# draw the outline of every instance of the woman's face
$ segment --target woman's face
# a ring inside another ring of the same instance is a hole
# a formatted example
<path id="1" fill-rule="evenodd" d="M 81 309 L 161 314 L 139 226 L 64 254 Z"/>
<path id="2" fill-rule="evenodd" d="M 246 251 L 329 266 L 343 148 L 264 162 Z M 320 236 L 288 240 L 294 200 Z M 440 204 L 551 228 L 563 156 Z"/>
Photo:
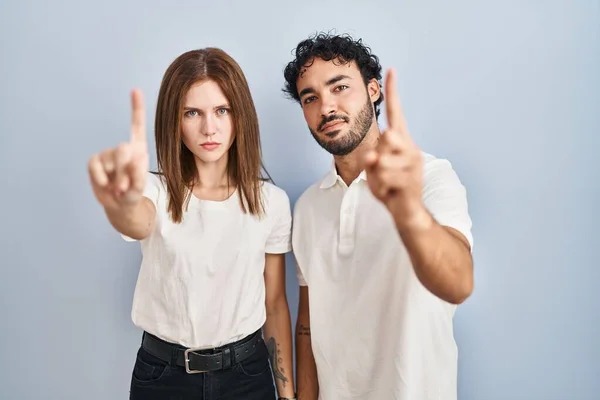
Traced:
<path id="1" fill-rule="evenodd" d="M 197 164 L 227 163 L 227 154 L 235 138 L 233 127 L 230 104 L 217 83 L 211 80 L 205 80 L 194 84 L 184 96 L 184 106 L 181 122 L 183 141 L 186 147 L 194 154 Z"/>

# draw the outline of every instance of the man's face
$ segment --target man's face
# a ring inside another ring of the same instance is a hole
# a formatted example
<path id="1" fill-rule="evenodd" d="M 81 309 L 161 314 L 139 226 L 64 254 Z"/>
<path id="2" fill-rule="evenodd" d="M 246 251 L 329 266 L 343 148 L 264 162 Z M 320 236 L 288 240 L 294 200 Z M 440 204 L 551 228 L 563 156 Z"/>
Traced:
<path id="1" fill-rule="evenodd" d="M 375 121 L 373 103 L 379 96 L 379 85 L 374 79 L 366 86 L 357 65 L 353 62 L 343 64 L 338 61 L 325 61 L 316 57 L 305 69 L 301 70 L 297 82 L 297 87 L 304 116 L 310 131 L 320 146 L 333 155 L 345 155 L 350 153 L 360 144 Z"/>

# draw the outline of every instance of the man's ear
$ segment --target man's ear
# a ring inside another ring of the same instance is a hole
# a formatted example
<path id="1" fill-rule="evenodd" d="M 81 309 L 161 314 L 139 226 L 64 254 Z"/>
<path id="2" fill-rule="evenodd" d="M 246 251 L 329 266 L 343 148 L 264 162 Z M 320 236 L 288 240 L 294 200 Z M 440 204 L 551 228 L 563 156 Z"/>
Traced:
<path id="1" fill-rule="evenodd" d="M 368 82 L 367 87 L 368 92 L 372 103 L 373 103 L 379 99 L 381 95 L 381 88 L 379 82 L 374 78 Z"/>

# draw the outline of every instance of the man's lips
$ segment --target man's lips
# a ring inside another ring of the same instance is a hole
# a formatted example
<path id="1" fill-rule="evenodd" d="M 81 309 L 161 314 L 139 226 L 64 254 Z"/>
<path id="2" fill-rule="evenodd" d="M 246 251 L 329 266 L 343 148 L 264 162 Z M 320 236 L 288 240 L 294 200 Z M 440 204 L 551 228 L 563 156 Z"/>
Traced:
<path id="1" fill-rule="evenodd" d="M 337 127 L 342 124 L 344 124 L 347 122 L 340 120 L 334 120 L 336 121 L 332 121 L 326 124 L 321 128 L 321 132 L 325 132 L 332 129 Z"/>

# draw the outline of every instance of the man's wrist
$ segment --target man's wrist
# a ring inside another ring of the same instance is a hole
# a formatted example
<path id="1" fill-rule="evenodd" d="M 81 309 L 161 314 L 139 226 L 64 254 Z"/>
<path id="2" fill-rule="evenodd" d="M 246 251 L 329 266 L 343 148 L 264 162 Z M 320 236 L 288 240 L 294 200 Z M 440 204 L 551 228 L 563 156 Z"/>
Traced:
<path id="1" fill-rule="evenodd" d="M 428 231 L 434 224 L 434 218 L 429 212 L 423 204 L 418 204 L 409 211 L 398 216 L 394 215 L 394 220 L 399 233 L 402 235 L 417 233 L 422 233 Z"/>

